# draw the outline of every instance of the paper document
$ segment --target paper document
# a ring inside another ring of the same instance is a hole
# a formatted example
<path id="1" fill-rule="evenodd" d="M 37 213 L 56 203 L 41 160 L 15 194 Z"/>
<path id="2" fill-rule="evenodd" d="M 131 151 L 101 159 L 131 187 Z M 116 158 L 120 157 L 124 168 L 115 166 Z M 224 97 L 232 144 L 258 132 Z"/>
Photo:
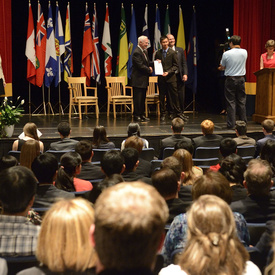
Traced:
<path id="1" fill-rule="evenodd" d="M 163 68 L 162 63 L 157 61 L 156 59 L 154 62 L 154 67 L 155 75 L 163 75 Z"/>

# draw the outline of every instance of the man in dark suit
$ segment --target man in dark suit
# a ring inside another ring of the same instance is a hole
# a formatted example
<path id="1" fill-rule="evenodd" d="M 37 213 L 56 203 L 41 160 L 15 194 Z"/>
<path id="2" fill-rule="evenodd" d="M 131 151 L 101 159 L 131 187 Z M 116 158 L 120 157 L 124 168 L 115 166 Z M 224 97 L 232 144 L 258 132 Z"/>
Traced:
<path id="1" fill-rule="evenodd" d="M 168 109 L 172 118 L 177 117 L 185 118 L 182 117 L 181 110 L 179 105 L 179 101 L 177 89 L 177 79 L 175 74 L 178 69 L 178 64 L 177 53 L 170 48 L 169 47 L 169 42 L 167 36 L 161 36 L 160 41 L 162 48 L 156 52 L 155 59 L 162 63 L 163 70 L 163 74 L 158 76 L 159 94 L 160 103 L 161 121 L 165 120 L 166 111 L 165 104 L 165 95 L 167 98 Z"/>
<path id="2" fill-rule="evenodd" d="M 149 59 L 147 51 L 148 44 L 149 42 L 147 36 L 140 36 L 138 39 L 138 45 L 133 53 L 132 60 L 132 64 L 131 82 L 133 89 L 134 113 L 133 111 L 135 121 L 148 121 L 149 119 L 145 117 L 145 103 L 146 93 L 147 87 L 149 83 L 149 76 L 153 70 L 152 68 L 153 64 Z"/>
<path id="3" fill-rule="evenodd" d="M 182 111 L 184 111 L 185 95 L 185 82 L 186 82 L 188 78 L 187 73 L 188 75 L 188 71 L 187 64 L 185 56 L 184 51 L 182 48 L 178 47 L 175 46 L 175 39 L 173 35 L 171 34 L 167 34 L 167 35 L 169 42 L 169 47 L 175 51 L 177 52 L 178 62 L 178 70 L 176 71 L 177 83 L 177 87 L 180 103 L 180 107 Z"/>

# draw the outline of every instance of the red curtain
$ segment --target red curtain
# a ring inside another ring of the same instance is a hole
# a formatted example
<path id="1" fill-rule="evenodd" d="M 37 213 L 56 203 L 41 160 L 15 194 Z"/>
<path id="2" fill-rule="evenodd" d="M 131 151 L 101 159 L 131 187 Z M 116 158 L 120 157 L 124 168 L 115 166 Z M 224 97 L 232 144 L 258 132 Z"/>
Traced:
<path id="1" fill-rule="evenodd" d="M 0 53 L 2 60 L 2 65 L 5 78 L 5 79 L 7 83 L 11 83 L 12 81 L 12 34 L 11 5 L 11 0 L 0 0 Z"/>
<path id="2" fill-rule="evenodd" d="M 234 0 L 234 25 L 233 27 L 235 35 L 240 35 L 242 39 L 241 47 L 248 51 L 248 57 L 246 69 L 247 73 L 247 82 L 256 82 L 256 77 L 253 73 L 259 70 L 260 62 L 260 55 L 265 52 L 265 44 L 268 39 L 275 39 L 274 35 L 275 33 L 275 20 L 274 22 L 275 5 L 273 0 Z"/>

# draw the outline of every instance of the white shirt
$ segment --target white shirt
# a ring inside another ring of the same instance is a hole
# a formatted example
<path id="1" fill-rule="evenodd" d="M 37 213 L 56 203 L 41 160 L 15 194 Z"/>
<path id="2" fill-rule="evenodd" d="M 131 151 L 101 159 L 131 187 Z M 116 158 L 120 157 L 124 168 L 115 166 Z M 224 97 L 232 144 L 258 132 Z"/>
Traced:
<path id="1" fill-rule="evenodd" d="M 5 80 L 2 67 L 2 60 L 0 55 L 0 79 L 3 79 L 4 84 L 5 82 Z"/>

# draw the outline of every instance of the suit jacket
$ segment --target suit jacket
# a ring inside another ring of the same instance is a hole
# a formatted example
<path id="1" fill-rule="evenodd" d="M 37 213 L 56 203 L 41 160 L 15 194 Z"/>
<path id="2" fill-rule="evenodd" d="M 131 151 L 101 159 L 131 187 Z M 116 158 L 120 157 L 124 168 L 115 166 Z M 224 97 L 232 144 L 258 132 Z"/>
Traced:
<path id="1" fill-rule="evenodd" d="M 136 47 L 133 53 L 132 60 L 131 84 L 133 87 L 142 88 L 147 88 L 147 87 L 149 83 L 149 77 L 151 73 L 149 67 L 153 67 L 153 63 L 149 59 L 148 53 L 145 53 L 145 56 L 141 48 L 137 47 Z"/>
<path id="2" fill-rule="evenodd" d="M 178 214 L 186 213 L 187 210 L 189 206 L 180 199 L 178 198 L 174 198 L 166 201 L 169 211 L 169 217 L 167 222 L 168 224 L 172 223 L 173 220 L 175 216 L 180 215 Z"/>
<path id="3" fill-rule="evenodd" d="M 135 172 L 139 175 L 145 177 L 150 177 L 151 175 L 151 162 L 148 161 L 141 158 L 139 158 L 139 164 Z"/>
<path id="4" fill-rule="evenodd" d="M 76 140 L 68 138 L 65 138 L 61 140 L 56 142 L 51 143 L 50 146 L 49 150 L 61 151 L 65 151 L 74 150 L 76 145 L 78 142 L 78 140 Z"/>
<path id="5" fill-rule="evenodd" d="M 223 138 L 222 136 L 214 134 L 208 134 L 208 135 L 196 137 L 197 138 L 193 138 L 194 146 L 195 148 L 200 147 L 219 147 L 220 145 L 220 143 Z"/>
<path id="6" fill-rule="evenodd" d="M 124 171 L 124 174 L 123 172 L 122 176 L 124 180 L 124 181 L 129 182 L 137 181 L 141 181 L 143 182 L 151 185 L 151 179 L 147 177 L 144 177 L 136 173 L 136 171 Z"/>
<path id="7" fill-rule="evenodd" d="M 183 75 L 187 75 L 188 73 L 188 69 L 186 60 L 185 56 L 184 51 L 183 49 L 179 47 L 175 47 L 175 51 L 177 52 L 178 62 L 178 72 L 180 75 L 181 80 L 183 81 L 182 79 Z"/>
<path id="8" fill-rule="evenodd" d="M 254 147 L 256 143 L 255 139 L 249 137 L 245 135 L 243 136 L 239 136 L 235 138 L 232 138 L 237 142 L 237 146 L 245 146 L 254 145 Z"/>
<path id="9" fill-rule="evenodd" d="M 275 139 L 275 137 L 272 133 L 272 135 L 267 135 L 263 138 L 258 140 L 256 143 L 256 147 L 255 156 L 254 156 L 255 158 L 259 156 L 260 153 L 262 148 L 268 139 Z"/>
<path id="10" fill-rule="evenodd" d="M 76 177 L 84 180 L 88 180 L 103 179 L 105 176 L 101 170 L 101 168 L 100 167 L 95 165 L 90 162 L 83 162 L 82 165 L 81 172 Z"/>
<path id="11" fill-rule="evenodd" d="M 156 52 L 155 59 L 156 61 L 157 59 L 161 60 L 163 68 L 163 72 L 168 72 L 168 74 L 166 77 L 160 76 L 158 76 L 158 81 L 161 82 L 175 82 L 177 81 L 175 73 L 178 69 L 178 62 L 177 53 L 173 50 L 170 48 L 168 48 L 166 58 L 163 58 L 163 50 L 161 49 Z"/>

